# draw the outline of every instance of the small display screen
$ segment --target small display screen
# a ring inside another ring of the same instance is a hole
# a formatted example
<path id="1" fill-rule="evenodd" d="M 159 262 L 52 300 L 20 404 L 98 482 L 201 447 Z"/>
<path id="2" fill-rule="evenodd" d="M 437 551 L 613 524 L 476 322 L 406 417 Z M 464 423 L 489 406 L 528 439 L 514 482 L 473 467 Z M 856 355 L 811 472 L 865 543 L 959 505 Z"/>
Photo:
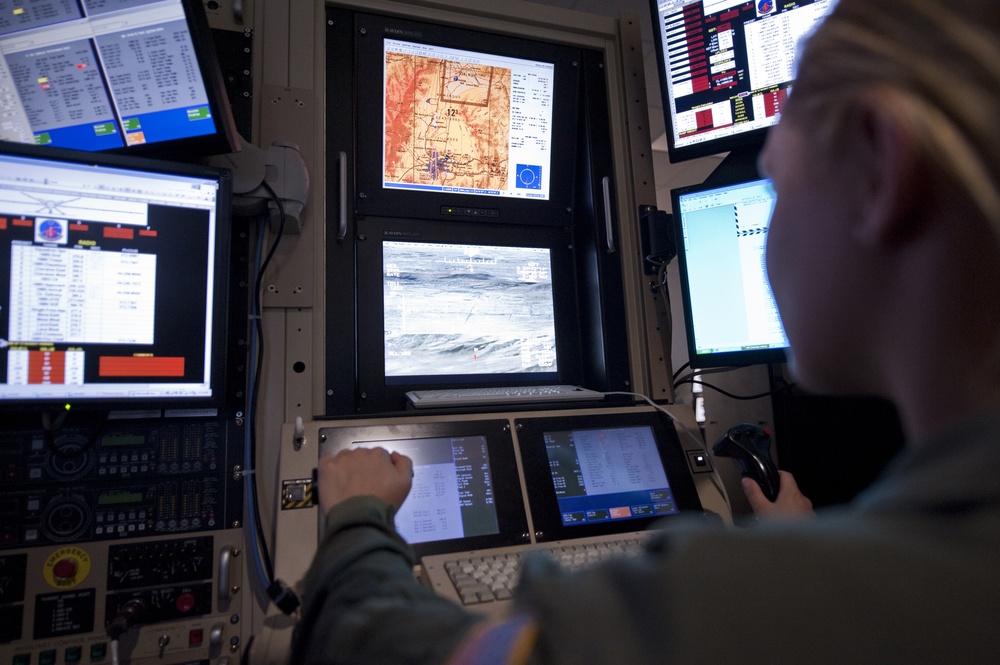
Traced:
<path id="1" fill-rule="evenodd" d="M 555 64 L 386 38 L 384 42 L 384 137 L 383 182 L 384 188 L 548 200 L 550 192 L 554 82 Z"/>
<path id="2" fill-rule="evenodd" d="M 413 476 L 411 490 L 395 515 L 395 528 L 419 556 L 511 546 L 525 541 L 528 529 L 509 421 L 504 419 L 486 420 L 422 420 L 413 422 L 408 419 L 379 418 L 376 422 L 358 425 L 342 424 L 320 430 L 321 455 L 337 455 L 347 450 L 380 448 L 407 456 L 413 461 Z"/>
<path id="3" fill-rule="evenodd" d="M 141 434 L 118 434 L 116 435 L 110 435 L 101 437 L 101 447 L 105 448 L 126 446 L 131 447 L 138 447 L 146 444 L 146 437 Z"/>
<path id="4" fill-rule="evenodd" d="M 649 425 L 545 432 L 543 437 L 563 526 L 567 526 L 668 515 L 679 512 L 671 490 L 652 429 Z"/>
<path id="5" fill-rule="evenodd" d="M 396 530 L 411 544 L 497 534 L 499 527 L 486 437 L 473 435 L 465 437 L 449 437 L 356 442 L 351 447 L 370 448 L 378 447 L 405 455 L 413 461 L 414 476 L 411 491 L 395 515 Z"/>
<path id="6" fill-rule="evenodd" d="M 131 504 L 141 502 L 144 496 L 141 492 L 118 492 L 114 493 L 107 493 L 99 495 L 97 503 L 101 506 L 127 504 Z"/>

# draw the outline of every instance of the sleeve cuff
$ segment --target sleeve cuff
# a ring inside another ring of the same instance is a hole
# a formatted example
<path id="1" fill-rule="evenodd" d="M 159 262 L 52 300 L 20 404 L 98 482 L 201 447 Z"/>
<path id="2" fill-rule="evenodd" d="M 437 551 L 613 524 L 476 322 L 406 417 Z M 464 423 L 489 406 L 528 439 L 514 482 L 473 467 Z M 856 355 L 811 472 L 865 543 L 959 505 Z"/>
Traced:
<path id="1" fill-rule="evenodd" d="M 342 533 L 361 527 L 372 527 L 385 534 L 398 544 L 413 565 L 417 560 L 410 547 L 395 529 L 394 521 L 395 511 L 382 500 L 372 495 L 350 497 L 332 507 L 325 517 L 321 548 Z"/>

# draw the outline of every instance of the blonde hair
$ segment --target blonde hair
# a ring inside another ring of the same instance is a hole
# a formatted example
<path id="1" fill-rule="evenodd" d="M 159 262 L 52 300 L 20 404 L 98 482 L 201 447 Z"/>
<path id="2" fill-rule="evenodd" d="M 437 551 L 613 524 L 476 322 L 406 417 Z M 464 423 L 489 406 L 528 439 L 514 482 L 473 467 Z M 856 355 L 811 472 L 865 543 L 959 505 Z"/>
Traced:
<path id="1" fill-rule="evenodd" d="M 839 126 L 859 96 L 876 88 L 890 88 L 899 102 L 890 109 L 914 128 L 928 157 L 943 177 L 948 177 L 966 190 L 1000 238 L 1000 9 L 994 0 L 842 0 L 805 45 L 799 63 L 800 72 L 783 114 L 789 120 L 806 118 L 822 127 L 816 139 L 833 147 Z"/>

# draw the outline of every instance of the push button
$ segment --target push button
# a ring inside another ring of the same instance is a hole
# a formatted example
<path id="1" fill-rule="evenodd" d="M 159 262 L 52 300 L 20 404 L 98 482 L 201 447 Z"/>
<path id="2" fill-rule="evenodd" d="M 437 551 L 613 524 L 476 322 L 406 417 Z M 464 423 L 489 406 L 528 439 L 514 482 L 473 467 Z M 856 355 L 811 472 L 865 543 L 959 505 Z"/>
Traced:
<path id="1" fill-rule="evenodd" d="M 188 612 L 195 606 L 195 597 L 190 593 L 183 593 L 175 600 L 175 606 L 178 611 L 182 613 Z"/>
<path id="2" fill-rule="evenodd" d="M 695 450 L 688 450 L 686 452 L 690 469 L 694 473 L 704 473 L 713 471 L 709 455 L 703 451 Z"/>
<path id="3" fill-rule="evenodd" d="M 78 567 L 76 561 L 71 558 L 64 558 L 57 561 L 53 566 L 53 574 L 55 578 L 62 580 L 67 580 L 71 579 L 76 575 Z"/>
<path id="4" fill-rule="evenodd" d="M 91 645 L 90 650 L 90 660 L 93 662 L 99 662 L 104 660 L 107 655 L 107 643 L 102 642 Z"/>

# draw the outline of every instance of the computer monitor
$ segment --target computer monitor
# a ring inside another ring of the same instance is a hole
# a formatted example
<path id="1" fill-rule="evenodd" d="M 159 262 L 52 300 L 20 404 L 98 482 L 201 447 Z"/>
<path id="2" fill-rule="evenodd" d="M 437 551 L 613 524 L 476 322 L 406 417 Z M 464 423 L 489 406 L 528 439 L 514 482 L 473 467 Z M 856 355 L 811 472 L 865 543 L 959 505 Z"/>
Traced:
<path id="1" fill-rule="evenodd" d="M 0 147 L 0 409 L 14 411 L 88 407 L 108 410 L 186 408 L 220 409 L 223 405 L 231 188 L 228 170 L 110 154 L 73 151 L 4 142 Z"/>
<path id="2" fill-rule="evenodd" d="M 544 380 L 555 380 L 558 370 L 551 250 L 545 247 L 481 245 L 462 243 L 438 243 L 384 240 L 382 244 L 384 341 L 386 382 L 411 381 L 420 376 L 431 382 L 435 377 L 538 374 Z"/>
<path id="3" fill-rule="evenodd" d="M 471 233 L 464 223 L 425 221 L 415 232 L 410 219 L 385 220 L 378 237 L 368 237 L 358 245 L 358 331 L 358 376 L 368 409 L 380 403 L 385 411 L 403 407 L 407 390 L 500 385 L 515 386 L 580 382 L 579 306 L 575 295 L 574 260 L 565 230 L 550 227 L 524 228 L 515 233 L 510 226 L 484 226 Z"/>
<path id="4" fill-rule="evenodd" d="M 604 51 L 524 36 L 513 23 L 470 26 L 410 19 L 331 6 L 327 8 L 327 193 L 339 223 L 326 255 L 326 414 L 384 413 L 407 408 L 406 393 L 414 390 L 537 385 L 558 382 L 605 392 L 627 388 L 630 381 L 625 306 L 616 227 L 605 219 L 606 205 L 615 208 Z M 444 277 L 431 271 L 447 262 L 454 274 Z M 487 296 L 481 285 L 505 285 Z M 464 295 L 456 297 L 449 288 L 453 283 Z M 434 319 L 450 321 L 445 331 Z"/>
<path id="5" fill-rule="evenodd" d="M 792 87 L 798 42 L 817 25 L 832 8 L 837 0 L 793 0 L 789 3 L 770 0 L 650 0 L 669 159 L 675 162 L 761 144 L 768 128 L 777 122 L 784 102 Z"/>
<path id="6" fill-rule="evenodd" d="M 693 368 L 732 366 L 783 362 L 788 344 L 766 274 L 765 249 L 768 227 L 776 196 L 769 180 L 738 178 L 672 190 L 673 213 L 689 361 Z"/>
<path id="7" fill-rule="evenodd" d="M 568 416 L 564 415 L 517 418 L 515 426 L 532 520 L 538 540 L 549 541 L 643 530 L 666 517 L 701 511 L 702 507 L 684 452 L 673 424 L 656 411 L 637 411 L 633 413 L 610 413 Z"/>
<path id="8" fill-rule="evenodd" d="M 356 66 L 367 81 L 356 89 L 357 144 L 362 147 L 355 152 L 357 185 L 355 208 L 363 215 L 397 216 L 402 209 L 413 218 L 466 220 L 503 223 L 559 225 L 571 223 L 575 189 L 581 51 L 568 47 L 509 36 L 382 16 L 356 14 Z"/>
<path id="9" fill-rule="evenodd" d="M 238 147 L 234 125 L 201 0 L 84 0 L 73 2 L 9 3 L 0 19 L 0 85 L 0 139 L 90 151 L 110 150 L 178 159 L 237 151 Z"/>
<path id="10" fill-rule="evenodd" d="M 516 460 L 509 422 L 505 419 L 491 419 L 403 422 L 386 419 L 374 424 L 353 424 L 344 420 L 341 425 L 321 429 L 321 454 L 335 454 L 343 450 L 377 447 L 407 455 L 413 462 L 413 488 L 393 517 L 397 530 L 414 549 L 417 556 L 514 545 L 526 542 L 528 530 Z"/>

